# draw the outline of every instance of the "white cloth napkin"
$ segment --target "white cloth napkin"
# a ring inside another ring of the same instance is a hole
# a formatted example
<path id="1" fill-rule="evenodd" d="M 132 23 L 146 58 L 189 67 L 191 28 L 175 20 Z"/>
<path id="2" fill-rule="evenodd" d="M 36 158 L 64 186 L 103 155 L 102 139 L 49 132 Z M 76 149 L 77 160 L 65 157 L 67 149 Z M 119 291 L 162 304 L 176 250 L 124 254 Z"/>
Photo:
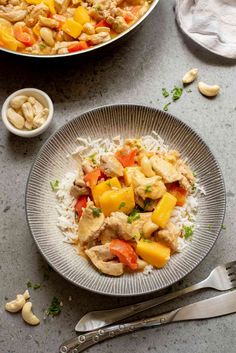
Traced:
<path id="1" fill-rule="evenodd" d="M 176 0 L 176 5 L 175 10 L 177 22 L 182 30 L 195 41 L 207 49 L 224 57 L 236 59 L 236 0 Z"/>

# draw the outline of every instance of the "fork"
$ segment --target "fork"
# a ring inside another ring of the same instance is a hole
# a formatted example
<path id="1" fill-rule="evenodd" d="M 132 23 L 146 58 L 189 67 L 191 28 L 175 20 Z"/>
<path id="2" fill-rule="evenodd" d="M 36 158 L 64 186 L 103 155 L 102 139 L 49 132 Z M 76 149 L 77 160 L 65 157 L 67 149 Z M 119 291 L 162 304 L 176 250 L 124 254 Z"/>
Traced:
<path id="1" fill-rule="evenodd" d="M 109 310 L 95 311 L 85 314 L 76 325 L 75 330 L 78 332 L 86 332 L 100 328 L 134 315 L 135 314 L 144 311 L 188 293 L 196 291 L 200 289 L 207 288 L 211 288 L 219 291 L 223 291 L 231 289 L 236 287 L 236 261 L 228 263 L 224 265 L 220 265 L 214 268 L 206 279 L 198 283 L 180 290 L 149 300 L 135 304 Z"/>

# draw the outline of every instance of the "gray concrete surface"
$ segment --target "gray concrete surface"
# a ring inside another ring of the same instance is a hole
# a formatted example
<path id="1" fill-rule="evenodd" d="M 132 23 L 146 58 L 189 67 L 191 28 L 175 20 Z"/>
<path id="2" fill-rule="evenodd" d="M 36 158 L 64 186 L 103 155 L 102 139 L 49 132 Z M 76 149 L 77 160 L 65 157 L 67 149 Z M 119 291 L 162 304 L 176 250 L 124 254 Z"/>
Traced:
<path id="1" fill-rule="evenodd" d="M 174 2 L 162 0 L 156 11 L 147 19 L 141 30 L 117 47 L 107 50 L 102 54 L 82 60 L 78 58 L 55 62 L 26 60 L 6 55 L 0 55 L 0 105 L 8 94 L 23 87 L 37 87 L 46 91 L 53 99 L 55 106 L 54 122 L 48 131 L 41 136 L 30 140 L 22 139 L 7 133 L 1 121 L 0 130 L 1 177 L 0 182 L 0 209 L 1 213 L 0 232 L 0 353 L 51 353 L 58 352 L 58 348 L 62 341 L 74 335 L 74 324 L 87 311 L 104 308 L 109 308 L 140 300 L 136 298 L 109 298 L 89 293 L 73 286 L 54 272 L 49 271 L 46 263 L 40 255 L 31 237 L 26 223 L 24 201 L 25 187 L 30 167 L 38 150 L 52 133 L 68 120 L 89 109 L 105 104 L 126 102 L 143 104 L 162 108 L 166 102 L 161 93 L 161 87 L 172 88 L 175 83 L 179 83 L 183 74 L 191 67 L 198 67 L 201 79 L 211 83 L 218 83 L 222 88 L 221 93 L 215 100 L 209 100 L 198 94 L 195 83 L 191 88 L 193 93 L 185 93 L 181 99 L 169 107 L 169 111 L 198 131 L 208 144 L 220 163 L 225 179 L 227 194 L 226 230 L 222 230 L 219 238 L 213 250 L 200 266 L 180 284 L 175 285 L 174 289 L 202 279 L 217 263 L 223 263 L 236 258 L 235 216 L 236 212 L 235 168 L 236 152 L 236 98 L 235 62 L 223 59 L 205 51 L 185 38 L 179 31 L 176 25 L 172 7 Z M 236 342 L 236 314 L 227 317 L 201 322 L 180 323 L 160 328 L 151 329 L 111 340 L 91 348 L 89 352 L 115 353 L 126 352 L 132 353 L 155 352 L 167 353 L 179 352 L 210 353 L 235 352 Z M 42 288 L 31 291 L 35 311 L 42 319 L 44 311 L 55 294 L 63 303 L 62 312 L 60 316 L 42 321 L 38 327 L 33 328 L 25 325 L 19 314 L 13 315 L 4 312 L 4 304 L 7 298 L 13 298 L 16 293 L 24 291 L 27 280 L 43 283 Z M 216 294 L 212 291 L 205 291 L 181 299 L 150 312 L 154 314 Z"/>

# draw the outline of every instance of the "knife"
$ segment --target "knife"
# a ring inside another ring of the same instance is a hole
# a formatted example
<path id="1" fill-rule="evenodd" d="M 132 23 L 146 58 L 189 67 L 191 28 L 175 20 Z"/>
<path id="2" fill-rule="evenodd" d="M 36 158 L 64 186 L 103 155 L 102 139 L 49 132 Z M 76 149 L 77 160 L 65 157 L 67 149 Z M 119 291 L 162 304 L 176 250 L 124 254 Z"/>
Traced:
<path id="1" fill-rule="evenodd" d="M 141 329 L 152 327 L 174 322 L 201 319 L 206 319 L 230 314 L 236 312 L 236 290 L 235 290 L 228 293 L 221 295 L 185 306 L 179 308 L 170 312 L 156 316 L 127 323 L 110 326 L 84 334 L 82 334 L 65 342 L 60 346 L 59 351 L 61 353 L 78 353 L 95 344 L 104 340 Z"/>

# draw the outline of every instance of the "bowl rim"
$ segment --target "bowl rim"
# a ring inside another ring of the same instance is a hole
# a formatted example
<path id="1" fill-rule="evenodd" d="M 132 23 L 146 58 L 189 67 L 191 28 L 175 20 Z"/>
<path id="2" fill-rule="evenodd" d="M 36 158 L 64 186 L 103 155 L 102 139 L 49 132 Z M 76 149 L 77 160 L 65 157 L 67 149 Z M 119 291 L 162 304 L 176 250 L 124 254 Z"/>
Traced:
<path id="1" fill-rule="evenodd" d="M 65 279 L 77 287 L 90 292 L 101 295 L 112 297 L 130 297 L 134 296 L 137 297 L 151 294 L 156 293 L 169 287 L 173 285 L 194 271 L 203 261 L 209 254 L 213 248 L 220 234 L 225 217 L 226 209 L 226 192 L 225 183 L 222 171 L 218 162 L 215 156 L 205 141 L 200 134 L 182 120 L 178 118 L 172 114 L 168 113 L 171 117 L 175 119 L 177 122 L 182 124 L 190 129 L 192 133 L 196 134 L 204 144 L 206 149 L 213 157 L 219 172 L 221 179 L 223 189 L 222 212 L 222 216 L 219 228 L 215 232 L 215 236 L 214 240 L 209 248 L 207 252 L 194 268 L 189 270 L 184 276 L 179 275 L 173 283 L 166 285 L 159 289 L 153 289 L 148 292 L 136 293 L 121 293 L 123 294 L 101 292 L 97 290 L 87 287 L 78 283 L 72 279 L 67 277 L 56 268 L 46 256 L 43 251 L 40 247 L 36 238 L 35 238 L 31 229 L 28 213 L 28 205 L 27 200 L 29 183 L 34 167 L 37 162 L 40 155 L 43 150 L 48 142 L 52 140 L 56 134 L 60 132 L 66 125 L 71 123 L 74 119 L 81 119 L 82 116 L 92 112 L 100 111 L 107 108 L 117 108 L 121 107 L 138 108 L 142 108 L 149 109 L 155 112 L 166 113 L 162 110 L 148 105 L 127 103 L 121 103 L 119 104 L 112 104 L 102 105 L 88 110 L 82 113 L 65 123 L 54 132 L 42 145 L 34 159 L 30 169 L 26 184 L 25 195 L 25 211 L 26 219 L 30 233 L 40 253 L 46 261 L 53 269 L 56 272 Z"/>
<path id="2" fill-rule="evenodd" d="M 5 100 L 2 106 L 1 112 L 2 120 L 7 130 L 16 135 L 22 137 L 31 138 L 29 137 L 34 137 L 42 133 L 47 129 L 51 122 L 53 117 L 54 111 L 54 109 L 52 101 L 49 95 L 45 92 L 39 89 L 30 87 L 29 88 L 25 88 L 17 90 L 10 94 Z M 21 130 L 14 127 L 8 120 L 6 112 L 9 106 L 10 100 L 18 95 L 25 93 L 26 92 L 38 93 L 41 96 L 47 101 L 49 112 L 46 122 L 41 126 L 38 128 L 32 130 L 26 131 L 28 130 Z"/>
<path id="3" fill-rule="evenodd" d="M 152 4 L 151 5 L 144 15 L 142 15 L 138 21 L 137 21 L 125 31 L 114 38 L 108 41 L 95 46 L 88 49 L 79 51 L 77 52 L 62 54 L 46 55 L 28 54 L 15 51 L 4 48 L 0 48 L 0 52 L 1 51 L 11 54 L 18 55 L 23 57 L 27 57 L 43 59 L 56 58 L 70 57 L 73 56 L 86 54 L 109 45 L 110 44 L 115 42 L 125 36 L 142 23 L 149 15 L 154 9 L 156 7 L 160 0 L 153 0 Z"/>

